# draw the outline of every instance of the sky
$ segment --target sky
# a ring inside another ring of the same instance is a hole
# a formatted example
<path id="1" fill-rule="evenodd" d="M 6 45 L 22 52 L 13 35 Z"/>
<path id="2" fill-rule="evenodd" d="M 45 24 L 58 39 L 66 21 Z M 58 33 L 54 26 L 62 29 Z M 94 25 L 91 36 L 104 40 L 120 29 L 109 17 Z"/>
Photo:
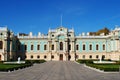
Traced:
<path id="1" fill-rule="evenodd" d="M 66 28 L 70 29 L 74 28 L 75 34 L 77 35 L 83 32 L 94 32 L 104 28 L 105 27 L 106 27 L 111 30 L 115 28 L 115 26 L 119 26 L 120 24 L 120 0 L 0 0 L 0 26 L 6 26 L 16 34 L 19 33 L 27 33 L 32 32 L 36 35 L 39 31 L 40 32 L 44 34 L 47 34 L 49 29 L 55 29 L 61 26 L 61 14 L 62 16 L 62 26 Z"/>

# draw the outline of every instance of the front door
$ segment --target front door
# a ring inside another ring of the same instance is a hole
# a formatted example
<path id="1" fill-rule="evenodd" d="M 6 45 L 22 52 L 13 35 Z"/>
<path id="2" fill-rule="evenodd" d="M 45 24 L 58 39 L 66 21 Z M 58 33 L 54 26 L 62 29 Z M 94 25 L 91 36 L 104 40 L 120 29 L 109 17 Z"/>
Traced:
<path id="1" fill-rule="evenodd" d="M 59 60 L 63 61 L 63 54 L 60 54 Z"/>

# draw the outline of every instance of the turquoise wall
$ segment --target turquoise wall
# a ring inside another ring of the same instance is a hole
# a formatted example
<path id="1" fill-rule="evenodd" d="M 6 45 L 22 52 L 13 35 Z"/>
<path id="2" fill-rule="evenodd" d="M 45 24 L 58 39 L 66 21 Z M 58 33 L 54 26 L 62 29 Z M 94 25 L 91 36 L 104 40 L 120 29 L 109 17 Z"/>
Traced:
<path id="1" fill-rule="evenodd" d="M 27 46 L 27 52 L 44 52 L 48 50 L 44 50 L 44 45 L 46 44 L 47 46 L 47 41 L 41 40 L 20 40 L 21 44 L 21 51 L 24 52 L 25 51 L 24 48 L 25 43 Z M 37 45 L 40 45 L 40 50 L 37 50 Z M 33 45 L 33 50 L 31 50 L 31 45 Z M 48 48 L 47 47 L 47 49 L 48 49 Z"/>
<path id="2" fill-rule="evenodd" d="M 109 52 L 110 50 L 108 46 L 109 42 L 110 44 L 109 40 L 107 41 L 103 39 L 104 40 L 77 40 L 76 43 L 77 44 L 79 45 L 79 52 Z M 91 44 L 92 46 L 92 50 L 89 49 L 89 45 Z M 98 43 L 99 47 L 97 51 L 96 49 L 96 46 Z M 85 50 L 83 50 L 83 44 L 85 44 Z M 103 50 L 103 43 L 105 46 L 105 50 Z"/>

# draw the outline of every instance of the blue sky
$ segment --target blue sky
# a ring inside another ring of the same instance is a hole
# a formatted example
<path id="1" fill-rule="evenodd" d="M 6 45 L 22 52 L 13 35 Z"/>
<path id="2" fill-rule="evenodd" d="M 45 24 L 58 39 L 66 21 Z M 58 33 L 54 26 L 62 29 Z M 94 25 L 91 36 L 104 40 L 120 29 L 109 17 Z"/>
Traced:
<path id="1" fill-rule="evenodd" d="M 76 34 L 78 34 L 82 32 L 93 32 L 103 28 L 106 27 L 110 29 L 112 29 L 116 26 L 114 25 L 120 25 L 120 0 L 0 0 L 0 26 L 4 26 L 7 25 L 9 29 L 16 33 L 21 32 L 25 33 L 29 33 L 31 31 L 35 34 L 37 34 L 39 32 L 46 34 L 48 33 L 48 29 L 50 28 L 54 29 L 60 26 L 61 21 L 60 23 L 61 13 L 62 15 L 62 25 L 67 28 L 74 28 Z"/>

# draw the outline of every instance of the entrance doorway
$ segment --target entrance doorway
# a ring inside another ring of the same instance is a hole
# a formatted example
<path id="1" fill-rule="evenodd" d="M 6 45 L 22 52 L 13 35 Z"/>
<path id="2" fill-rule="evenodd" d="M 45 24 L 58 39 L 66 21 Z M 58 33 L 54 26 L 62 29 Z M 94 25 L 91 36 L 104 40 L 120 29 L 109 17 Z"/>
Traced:
<path id="1" fill-rule="evenodd" d="M 60 54 L 59 59 L 61 61 L 63 61 L 63 54 Z"/>

